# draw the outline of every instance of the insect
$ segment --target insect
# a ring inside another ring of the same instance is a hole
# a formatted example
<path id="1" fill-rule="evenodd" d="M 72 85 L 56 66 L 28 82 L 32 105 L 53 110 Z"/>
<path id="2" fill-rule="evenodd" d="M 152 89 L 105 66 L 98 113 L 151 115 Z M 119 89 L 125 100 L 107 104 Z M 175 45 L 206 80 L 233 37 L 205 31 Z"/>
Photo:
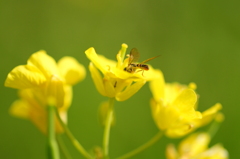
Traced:
<path id="1" fill-rule="evenodd" d="M 126 71 L 130 73 L 134 73 L 142 71 L 142 76 L 145 70 L 147 70 L 145 71 L 149 70 L 149 66 L 147 64 L 143 64 L 145 63 L 159 56 L 159 55 L 148 59 L 140 63 L 134 63 L 137 62 L 140 56 L 140 55 L 137 49 L 135 48 L 134 48 L 130 51 L 130 55 L 128 55 L 129 57 L 128 66 L 124 68 L 124 71 Z"/>

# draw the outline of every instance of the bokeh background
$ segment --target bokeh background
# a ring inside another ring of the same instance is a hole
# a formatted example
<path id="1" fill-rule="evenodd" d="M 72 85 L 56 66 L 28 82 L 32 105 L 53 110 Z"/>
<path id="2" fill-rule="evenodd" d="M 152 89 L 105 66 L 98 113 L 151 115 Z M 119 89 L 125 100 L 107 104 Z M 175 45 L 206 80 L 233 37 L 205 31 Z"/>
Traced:
<path id="1" fill-rule="evenodd" d="M 16 66 L 25 63 L 31 54 L 41 49 L 45 50 L 57 60 L 66 55 L 73 56 L 78 59 L 80 63 L 88 67 L 89 61 L 85 56 L 84 51 L 90 47 L 94 46 L 98 54 L 102 54 L 113 60 L 122 43 L 127 43 L 129 48 L 137 47 L 141 55 L 141 61 L 156 55 L 162 55 L 150 62 L 154 67 L 162 70 L 167 82 L 179 82 L 185 84 L 195 82 L 198 87 L 197 91 L 200 95 L 199 110 L 203 111 L 218 102 L 222 103 L 225 119 L 216 135 L 212 140 L 211 145 L 221 142 L 229 152 L 232 159 L 240 158 L 239 148 L 240 144 L 239 131 L 240 109 L 239 101 L 240 79 L 240 22 L 239 1 L 207 0 L 187 0 L 183 1 L 159 0 L 112 0 L 43 0 L 39 1 L 23 0 L 0 0 L 0 72 L 1 93 L 0 122 L 1 127 L 0 136 L 0 159 L 41 159 L 46 158 L 46 138 L 31 122 L 13 117 L 8 114 L 9 107 L 13 101 L 17 99 L 17 91 L 3 86 L 7 74 Z M 144 143 L 158 131 L 151 117 L 149 103 L 151 93 L 147 83 L 140 91 L 127 101 L 115 103 L 116 123 L 111 132 L 110 149 L 110 156 L 114 158 L 123 154 Z M 90 150 L 95 146 L 101 146 L 103 130 L 97 119 L 97 114 L 99 103 L 108 99 L 97 93 L 88 70 L 86 79 L 74 87 L 74 97 L 72 106 L 69 111 L 69 127 L 86 149 Z M 180 140 L 163 138 L 152 147 L 132 158 L 137 159 L 164 158 L 166 144 L 170 142 L 176 143 Z M 83 158 L 68 141 L 64 138 L 74 158 Z"/>

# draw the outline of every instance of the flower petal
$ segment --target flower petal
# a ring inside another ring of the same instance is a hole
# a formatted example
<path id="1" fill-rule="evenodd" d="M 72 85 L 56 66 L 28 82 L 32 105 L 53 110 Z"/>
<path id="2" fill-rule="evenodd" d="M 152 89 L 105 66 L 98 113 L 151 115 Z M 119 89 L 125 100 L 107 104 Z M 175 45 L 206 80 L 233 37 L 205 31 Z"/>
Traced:
<path id="1" fill-rule="evenodd" d="M 209 158 L 214 159 L 228 159 L 228 151 L 220 144 L 216 144 L 206 151 L 202 153 L 197 156 L 200 159 L 205 159 Z"/>
<path id="2" fill-rule="evenodd" d="M 35 87 L 40 86 L 46 82 L 46 78 L 43 75 L 36 67 L 27 65 L 21 65 L 16 67 L 9 73 L 5 82 L 5 86 L 8 87 L 19 89 L 23 89 Z"/>
<path id="3" fill-rule="evenodd" d="M 195 92 L 191 89 L 184 89 L 174 101 L 172 104 L 172 106 L 176 107 L 181 112 L 183 117 L 189 119 L 201 118 L 200 114 L 195 111 L 194 108 L 195 105 L 197 101 L 197 96 Z"/>
<path id="4" fill-rule="evenodd" d="M 207 149 L 208 145 L 210 142 L 210 138 L 209 134 L 205 133 L 195 133 L 190 136 L 182 141 L 179 146 L 179 151 L 181 155 L 188 154 L 190 158 L 195 156 L 204 151 Z"/>
<path id="5" fill-rule="evenodd" d="M 130 86 L 131 87 L 126 88 L 123 92 L 118 93 L 116 96 L 116 100 L 118 101 L 122 101 L 126 100 L 136 93 L 146 82 L 145 80 L 141 80 L 139 81 L 138 81 Z"/>
<path id="6" fill-rule="evenodd" d="M 78 62 L 75 58 L 67 56 L 61 58 L 58 63 L 58 67 L 61 74 L 64 78 L 66 82 L 66 84 L 73 85 L 80 81 L 84 79 L 86 75 L 86 71 L 84 66 L 79 63 Z"/>
<path id="7" fill-rule="evenodd" d="M 219 111 L 220 110 L 222 109 L 222 105 L 219 103 L 216 104 L 210 108 L 206 110 L 202 113 L 202 118 L 200 119 L 195 119 L 193 122 L 193 124 L 196 128 L 206 125 L 212 121 L 217 115 Z"/>
<path id="8" fill-rule="evenodd" d="M 123 43 L 121 47 L 121 49 L 118 53 L 116 57 L 117 59 L 117 67 L 123 69 L 122 65 L 123 65 L 124 60 L 127 48 L 128 48 L 128 45 Z"/>
<path id="9" fill-rule="evenodd" d="M 99 93 L 104 96 L 107 96 L 106 93 L 104 86 L 102 77 L 101 77 L 100 73 L 94 65 L 90 62 L 89 67 L 90 72 L 95 85 Z"/>
<path id="10" fill-rule="evenodd" d="M 163 75 L 161 71 L 159 70 L 155 72 L 157 73 L 155 74 L 159 74 L 159 78 L 157 78 L 154 80 L 150 81 L 149 86 L 155 100 L 158 101 L 164 98 L 164 96 L 165 90 L 164 92 L 165 87 L 165 83 Z"/>
<path id="11" fill-rule="evenodd" d="M 116 67 L 116 62 L 112 60 L 110 60 L 101 55 L 98 55 L 93 47 L 89 48 L 89 49 L 85 51 L 86 56 L 87 54 L 88 59 L 90 59 L 93 64 L 104 74 L 109 71 L 110 68 L 112 67 Z"/>
<path id="12" fill-rule="evenodd" d="M 44 74 L 46 78 L 52 78 L 50 77 L 54 74 L 59 75 L 59 74 L 56 62 L 51 56 L 47 55 L 45 51 L 43 50 L 41 50 L 37 52 L 31 55 L 32 56 L 28 59 L 27 64 L 27 65 L 31 65 L 36 67 L 37 68 Z"/>
<path id="13" fill-rule="evenodd" d="M 18 100 L 14 101 L 9 110 L 9 113 L 14 116 L 21 118 L 27 119 L 29 118 L 30 106 L 25 100 L 19 99 L 21 100 Z"/>
<path id="14" fill-rule="evenodd" d="M 104 77 L 103 82 L 105 90 L 107 96 L 111 98 L 114 97 L 115 97 L 116 93 L 115 91 L 114 84 L 111 84 L 113 83 L 109 80 L 105 78 Z"/>
<path id="15" fill-rule="evenodd" d="M 160 130 L 165 130 L 171 128 L 179 119 L 179 112 L 175 109 L 172 107 L 170 107 L 164 106 L 162 101 L 158 101 L 158 102 L 153 99 L 150 104 L 151 104 L 152 115 L 156 124 Z"/>
<path id="16" fill-rule="evenodd" d="M 47 104 L 51 106 L 62 107 L 64 104 L 64 97 L 65 95 L 63 81 L 62 83 L 61 79 L 54 75 L 53 75 L 50 81 L 49 82 L 47 93 L 47 98 L 48 102 Z"/>

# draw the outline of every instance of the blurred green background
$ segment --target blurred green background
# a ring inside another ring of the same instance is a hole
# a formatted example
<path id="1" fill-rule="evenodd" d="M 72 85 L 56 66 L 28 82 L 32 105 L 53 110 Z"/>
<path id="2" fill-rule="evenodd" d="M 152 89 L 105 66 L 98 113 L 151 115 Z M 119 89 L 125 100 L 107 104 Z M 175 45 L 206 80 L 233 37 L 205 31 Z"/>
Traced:
<path id="1" fill-rule="evenodd" d="M 240 130 L 239 126 L 240 106 L 237 102 L 239 98 L 240 83 L 240 22 L 239 1 L 207 0 L 187 0 L 183 1 L 159 0 L 130 0 L 91 0 L 87 1 L 81 0 L 43 0 L 39 1 L 23 0 L 0 0 L 0 51 L 1 55 L 0 62 L 1 70 L 0 81 L 1 85 L 0 134 L 0 159 L 41 159 L 46 158 L 46 139 L 31 122 L 12 117 L 8 113 L 9 107 L 13 101 L 17 99 L 17 91 L 3 86 L 7 74 L 16 66 L 25 63 L 31 54 L 41 49 L 45 50 L 57 60 L 66 55 L 73 56 L 87 68 L 89 61 L 83 52 L 90 47 L 94 46 L 98 54 L 102 54 L 111 59 L 115 59 L 116 54 L 120 48 L 122 43 L 127 43 L 129 48 L 137 47 L 141 55 L 141 61 L 156 55 L 162 56 L 150 62 L 154 67 L 162 70 L 167 82 L 179 82 L 185 84 L 195 82 L 198 87 L 197 91 L 200 95 L 199 108 L 201 112 L 219 101 L 223 106 L 223 112 L 226 118 L 218 132 L 212 140 L 211 145 L 221 142 L 229 152 L 232 159 L 240 158 L 239 148 L 240 144 Z M 158 130 L 151 117 L 149 103 L 151 94 L 147 83 L 140 91 L 127 101 L 115 103 L 117 121 L 111 132 L 110 149 L 110 154 L 112 158 L 119 156 L 131 150 L 151 138 Z M 101 146 L 102 140 L 102 128 L 97 120 L 97 112 L 99 103 L 107 99 L 97 92 L 88 71 L 86 79 L 74 87 L 74 97 L 72 106 L 69 111 L 69 127 L 88 151 L 95 146 Z M 133 159 L 165 158 L 165 147 L 167 143 L 180 141 L 163 138 L 157 144 L 138 155 Z M 74 158 L 82 158 L 70 143 L 64 138 Z"/>

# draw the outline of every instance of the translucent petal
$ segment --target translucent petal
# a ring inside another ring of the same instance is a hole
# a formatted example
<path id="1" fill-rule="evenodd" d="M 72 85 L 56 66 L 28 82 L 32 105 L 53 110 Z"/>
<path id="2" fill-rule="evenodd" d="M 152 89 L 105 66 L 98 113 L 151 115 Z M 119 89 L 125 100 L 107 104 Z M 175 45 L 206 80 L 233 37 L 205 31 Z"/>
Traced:
<path id="1" fill-rule="evenodd" d="M 95 66 L 91 63 L 89 65 L 89 69 L 93 80 L 96 87 L 99 93 L 104 96 L 107 96 L 105 90 L 102 77 L 101 77 L 100 73 Z"/>
<path id="2" fill-rule="evenodd" d="M 30 107 L 28 103 L 24 100 L 21 99 L 19 100 L 14 101 L 9 110 L 9 113 L 14 116 L 21 118 L 28 119 L 29 117 Z"/>
<path id="3" fill-rule="evenodd" d="M 196 159 L 228 159 L 229 155 L 228 156 L 228 152 L 224 147 L 223 148 L 221 144 L 216 144 L 206 151 L 196 156 Z"/>
<path id="4" fill-rule="evenodd" d="M 118 101 L 122 101 L 126 100 L 136 93 L 146 82 L 145 80 L 140 80 L 142 81 L 138 81 L 130 86 L 131 87 L 126 88 L 123 92 L 118 93 L 116 96 L 116 100 Z"/>
<path id="5" fill-rule="evenodd" d="M 180 155 L 188 154 L 190 158 L 206 150 L 210 141 L 210 136 L 206 133 L 196 133 L 194 134 L 193 134 L 182 141 L 179 146 L 179 151 Z"/>
<path id="6" fill-rule="evenodd" d="M 48 88 L 47 93 L 48 102 L 47 104 L 51 106 L 53 106 L 62 107 L 64 104 L 64 97 L 65 95 L 63 83 L 58 77 L 53 75 L 51 79 L 48 84 Z"/>
<path id="7" fill-rule="evenodd" d="M 182 91 L 179 95 L 174 101 L 171 105 L 175 107 L 176 109 L 180 109 L 179 110 L 183 115 L 184 113 L 184 118 L 193 119 L 199 117 L 199 115 L 194 109 L 194 107 L 197 101 L 197 96 L 195 92 L 191 89 L 186 89 Z"/>
<path id="8" fill-rule="evenodd" d="M 193 124 L 196 126 L 194 127 L 198 127 L 206 125 L 212 121 L 216 116 L 218 114 L 219 110 L 221 110 L 222 107 L 220 103 L 218 103 L 216 104 L 210 108 L 206 110 L 202 113 L 202 119 L 195 119 L 193 122 Z"/>
<path id="9" fill-rule="evenodd" d="M 64 85 L 64 103 L 62 107 L 58 109 L 61 111 L 65 111 L 68 110 L 69 106 L 71 106 L 73 94 L 72 90 L 72 86 L 68 85 Z"/>
<path id="10" fill-rule="evenodd" d="M 150 81 L 149 86 L 155 100 L 160 101 L 158 100 L 164 99 L 165 89 L 165 83 L 163 75 L 161 71 L 160 70 L 155 72 L 157 73 L 155 74 L 159 74 L 159 78 L 157 78 L 154 80 Z"/>
<path id="11" fill-rule="evenodd" d="M 59 74 L 56 62 L 55 61 L 51 56 L 47 55 L 45 51 L 43 50 L 41 50 L 37 52 L 31 55 L 32 56 L 28 59 L 27 64 L 27 65 L 31 65 L 36 67 L 37 68 L 44 74 L 46 78 L 52 78 L 50 77 L 54 74 L 59 75 Z"/>
<path id="12" fill-rule="evenodd" d="M 102 126 L 105 126 L 106 121 L 107 113 L 109 109 L 109 101 L 106 101 L 101 103 L 98 111 L 99 119 L 100 122 Z M 111 123 L 111 125 L 114 125 L 115 123 L 115 113 L 113 113 L 113 117 Z"/>
<path id="13" fill-rule="evenodd" d="M 16 67 L 9 73 L 5 82 L 5 86 L 8 87 L 19 89 L 23 89 L 35 87 L 43 85 L 46 81 L 46 79 L 44 76 L 36 67 L 27 65 L 21 65 Z"/>
<path id="14" fill-rule="evenodd" d="M 154 104 L 156 105 L 151 105 L 152 111 L 152 113 L 154 117 L 155 122 L 159 129 L 164 130 L 172 128 L 175 125 L 179 118 L 179 113 L 172 107 L 163 106 L 161 101 Z"/>
<path id="15" fill-rule="evenodd" d="M 84 66 L 79 63 L 78 62 L 75 58 L 67 56 L 65 56 L 59 60 L 58 65 L 59 71 L 64 78 L 66 83 L 66 84 L 73 85 L 80 81 L 84 79 L 86 75 L 86 71 Z"/>
<path id="16" fill-rule="evenodd" d="M 109 80 L 105 78 L 103 80 L 105 91 L 107 96 L 111 98 L 114 97 L 115 97 L 116 93 L 115 91 L 114 84 Z"/>
<path id="17" fill-rule="evenodd" d="M 176 149 L 174 145 L 172 144 L 168 144 L 166 150 L 166 155 L 167 159 L 177 159 L 178 158 L 178 154 Z"/>
<path id="18" fill-rule="evenodd" d="M 166 83 L 165 86 L 165 104 L 172 103 L 183 90 L 187 89 L 187 86 L 179 84 L 180 83 L 175 82 L 173 83 Z"/>
<path id="19" fill-rule="evenodd" d="M 189 133 L 193 130 L 193 127 L 189 124 L 185 122 L 176 123 L 178 122 L 176 122 L 174 126 L 171 128 L 167 129 L 165 133 L 166 135 L 167 136 L 171 138 L 178 138 L 183 136 Z"/>

